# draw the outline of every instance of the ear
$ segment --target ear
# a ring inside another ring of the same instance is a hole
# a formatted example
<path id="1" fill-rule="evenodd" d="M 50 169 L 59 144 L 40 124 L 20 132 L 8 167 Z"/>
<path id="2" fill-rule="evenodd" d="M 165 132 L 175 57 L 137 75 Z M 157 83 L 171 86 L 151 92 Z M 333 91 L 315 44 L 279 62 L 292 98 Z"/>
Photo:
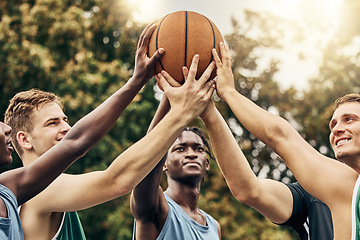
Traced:
<path id="1" fill-rule="evenodd" d="M 209 172 L 210 168 L 210 164 L 208 158 L 206 161 L 206 171 Z"/>
<path id="2" fill-rule="evenodd" d="M 28 134 L 23 131 L 19 131 L 16 135 L 16 138 L 18 142 L 21 147 L 28 150 L 32 148 L 32 144 L 30 142 L 31 138 Z"/>
<path id="3" fill-rule="evenodd" d="M 166 172 L 167 170 L 166 162 L 163 166 L 163 172 Z"/>

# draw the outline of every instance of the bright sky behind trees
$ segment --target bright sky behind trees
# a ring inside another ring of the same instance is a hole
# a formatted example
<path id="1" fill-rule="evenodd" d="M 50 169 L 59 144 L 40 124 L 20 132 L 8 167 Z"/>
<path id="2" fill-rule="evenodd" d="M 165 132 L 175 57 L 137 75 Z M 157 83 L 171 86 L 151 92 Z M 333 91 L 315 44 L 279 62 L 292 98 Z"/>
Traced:
<path id="1" fill-rule="evenodd" d="M 307 25 L 311 25 L 319 29 L 316 33 L 312 32 L 308 34 L 309 38 L 305 41 L 300 43 L 294 43 L 292 37 L 284 38 L 283 43 L 283 49 L 260 51 L 261 59 L 258 66 L 266 66 L 272 58 L 281 59 L 280 70 L 275 76 L 276 80 L 279 81 L 282 87 L 287 88 L 292 85 L 298 89 L 302 89 L 306 88 L 307 79 L 316 76 L 322 57 L 320 49 L 331 37 L 337 29 L 339 18 L 339 8 L 344 0 L 254 0 L 250 1 L 246 0 L 223 0 L 219 5 L 219 1 L 211 0 L 185 0 L 181 1 L 173 0 L 128 0 L 129 4 L 138 10 L 133 15 L 134 19 L 140 22 L 150 22 L 158 19 L 164 15 L 175 11 L 184 10 L 189 10 L 198 12 L 205 15 L 213 21 L 224 35 L 231 33 L 232 29 L 230 17 L 233 17 L 241 22 L 244 17 L 244 10 L 246 9 L 257 12 L 267 12 L 285 20 L 284 22 L 291 21 L 296 22 L 296 26 L 288 31 L 295 34 L 294 29 L 300 27 L 303 29 Z"/>

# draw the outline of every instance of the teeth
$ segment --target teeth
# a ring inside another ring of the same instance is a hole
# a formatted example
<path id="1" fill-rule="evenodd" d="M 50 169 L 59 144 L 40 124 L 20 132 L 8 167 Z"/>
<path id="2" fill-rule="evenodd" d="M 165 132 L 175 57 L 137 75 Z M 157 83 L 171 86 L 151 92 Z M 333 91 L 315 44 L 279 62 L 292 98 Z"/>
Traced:
<path id="1" fill-rule="evenodd" d="M 345 142 L 348 142 L 350 140 L 348 139 L 341 139 L 341 140 L 337 142 L 337 145 L 341 144 Z"/>

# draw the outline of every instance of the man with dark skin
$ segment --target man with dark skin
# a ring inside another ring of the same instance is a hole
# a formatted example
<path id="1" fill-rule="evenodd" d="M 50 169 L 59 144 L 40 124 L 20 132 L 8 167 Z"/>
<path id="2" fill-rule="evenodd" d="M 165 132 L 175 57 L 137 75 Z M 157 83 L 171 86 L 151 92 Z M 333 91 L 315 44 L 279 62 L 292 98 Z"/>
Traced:
<path id="1" fill-rule="evenodd" d="M 198 202 L 200 194 L 201 181 L 206 175 L 210 168 L 209 162 L 206 154 L 210 152 L 208 143 L 200 131 L 195 128 L 185 128 L 168 150 L 167 153 L 156 167 L 144 179 L 132 192 L 131 201 L 131 209 L 135 219 L 133 238 L 137 240 L 168 239 L 174 240 L 193 239 L 201 239 L 205 240 L 220 239 L 221 235 L 220 227 L 219 223 L 208 214 L 198 208 Z M 150 134 L 153 126 L 161 123 L 160 119 L 168 114 L 167 111 L 173 109 L 169 105 L 165 96 L 160 104 L 151 126 L 149 128 Z M 194 79 L 196 74 L 192 63 L 190 71 L 184 70 L 186 82 Z M 167 178 L 168 187 L 165 191 L 159 186 L 163 170 L 166 174 Z M 206 81 L 213 69 L 213 63 L 212 63 L 198 81 Z M 165 78 L 160 74 L 157 79 Z"/>

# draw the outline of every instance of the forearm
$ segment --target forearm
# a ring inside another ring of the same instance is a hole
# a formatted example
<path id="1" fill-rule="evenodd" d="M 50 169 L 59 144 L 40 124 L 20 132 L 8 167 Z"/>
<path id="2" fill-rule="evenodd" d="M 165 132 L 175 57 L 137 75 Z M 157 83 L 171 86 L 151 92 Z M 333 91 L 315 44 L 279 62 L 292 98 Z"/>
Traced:
<path id="1" fill-rule="evenodd" d="M 131 190 L 141 182 L 153 169 L 156 166 L 191 119 L 184 117 L 178 117 L 182 114 L 175 113 L 171 110 L 152 130 L 140 140 L 129 148 L 119 156 L 119 158 L 114 161 L 107 170 L 110 178 L 116 179 L 118 186 L 123 185 L 127 186 L 127 188 Z M 160 166 L 156 172 L 158 177 L 161 173 L 162 169 Z M 158 182 L 150 184 L 159 186 Z"/>
<path id="2" fill-rule="evenodd" d="M 217 162 L 232 193 L 240 202 L 247 203 L 251 198 L 252 200 L 258 191 L 259 186 L 259 182 L 256 176 L 253 172 L 246 158 L 242 152 L 232 133 L 227 124 L 217 109 L 213 111 L 205 117 L 201 117 L 208 131 L 212 148 Z"/>
<path id="3" fill-rule="evenodd" d="M 239 201 L 252 207 L 259 211 L 259 212 L 272 221 L 281 223 L 286 221 L 290 216 L 292 208 L 292 200 L 290 192 L 284 184 L 270 180 L 259 180 L 252 170 L 246 158 L 242 152 L 226 123 L 218 111 L 210 113 L 206 118 L 202 118 L 208 130 L 212 147 L 217 161 L 220 168 L 232 193 Z"/>
<path id="4" fill-rule="evenodd" d="M 164 95 L 161 100 L 158 107 L 156 112 L 149 126 L 148 131 L 149 132 L 159 123 L 168 112 L 170 109 L 170 104 L 168 100 L 165 95 Z"/>
<path id="5" fill-rule="evenodd" d="M 133 99 L 143 86 L 142 82 L 136 79 L 131 78 L 126 84 L 95 109 L 77 122 L 68 133 L 63 140 L 69 140 L 73 142 L 72 144 L 76 146 L 82 155 L 84 154 L 102 138 L 113 126 L 126 107 L 130 104 Z"/>
<path id="6" fill-rule="evenodd" d="M 90 113 L 78 121 L 73 127 L 58 144 L 40 157 L 39 161 L 35 161 L 31 169 L 29 168 L 30 175 L 34 176 L 33 182 L 40 182 L 43 184 L 37 184 L 33 189 L 36 194 L 52 181 L 61 173 L 73 162 L 83 155 L 105 135 L 115 123 L 118 118 L 123 111 L 140 89 L 141 89 L 142 85 L 138 79 L 132 80 L 131 78 L 127 84 L 126 84 L 103 103 Z M 29 195 L 31 198 L 32 193 Z M 45 161 L 40 159 L 46 159 Z"/>
<path id="7" fill-rule="evenodd" d="M 294 127 L 284 119 L 268 112 L 258 106 L 250 100 L 243 96 L 235 90 L 224 93 L 224 99 L 228 104 L 240 122 L 256 137 L 263 142 L 278 154 L 300 183 L 305 188 L 314 196 L 325 202 L 323 197 L 319 193 L 327 189 L 324 185 L 329 183 L 321 180 L 324 179 L 331 179 L 336 173 L 331 165 L 342 165 L 335 161 L 331 161 L 320 153 L 304 140 Z"/>
<path id="8" fill-rule="evenodd" d="M 282 143 L 291 136 L 298 135 L 297 132 L 286 120 L 267 111 L 258 106 L 250 100 L 239 93 L 234 89 L 223 94 L 223 98 L 229 106 L 237 118 L 245 128 L 251 132 L 252 134 L 271 148 L 276 151 L 279 143 L 280 145 Z"/>

